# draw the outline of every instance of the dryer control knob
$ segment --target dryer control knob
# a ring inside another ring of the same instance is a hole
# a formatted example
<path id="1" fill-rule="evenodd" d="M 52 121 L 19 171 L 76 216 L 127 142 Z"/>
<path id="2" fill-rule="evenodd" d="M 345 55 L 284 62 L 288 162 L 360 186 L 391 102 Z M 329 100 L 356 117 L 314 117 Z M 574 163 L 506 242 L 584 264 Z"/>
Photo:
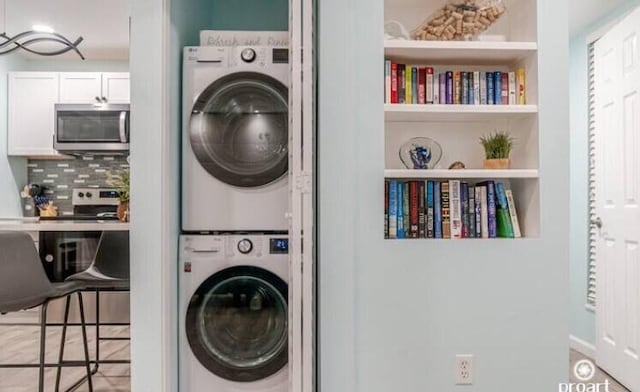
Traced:
<path id="1" fill-rule="evenodd" d="M 249 63 L 253 62 L 256 58 L 256 54 L 255 50 L 250 48 L 246 48 L 241 52 L 241 56 L 242 60 L 248 63 Z"/>
<path id="2" fill-rule="evenodd" d="M 248 239 L 243 239 L 238 243 L 237 247 L 238 251 L 243 254 L 247 254 L 250 253 L 253 249 L 253 243 Z"/>

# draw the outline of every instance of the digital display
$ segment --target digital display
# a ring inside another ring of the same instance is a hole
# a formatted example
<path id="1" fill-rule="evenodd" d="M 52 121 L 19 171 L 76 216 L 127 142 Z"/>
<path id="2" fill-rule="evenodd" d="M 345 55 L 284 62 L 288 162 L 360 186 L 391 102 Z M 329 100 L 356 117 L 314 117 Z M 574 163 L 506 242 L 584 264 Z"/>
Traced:
<path id="1" fill-rule="evenodd" d="M 270 239 L 270 253 L 273 254 L 287 254 L 288 252 L 288 239 L 284 238 L 274 238 Z"/>
<path id="2" fill-rule="evenodd" d="M 273 63 L 276 64 L 286 64 L 288 63 L 289 55 L 289 49 L 282 49 L 274 48 L 273 51 Z"/>
<path id="3" fill-rule="evenodd" d="M 102 198 L 118 198 L 119 196 L 119 192 L 115 191 L 100 191 L 99 193 L 99 197 Z"/>

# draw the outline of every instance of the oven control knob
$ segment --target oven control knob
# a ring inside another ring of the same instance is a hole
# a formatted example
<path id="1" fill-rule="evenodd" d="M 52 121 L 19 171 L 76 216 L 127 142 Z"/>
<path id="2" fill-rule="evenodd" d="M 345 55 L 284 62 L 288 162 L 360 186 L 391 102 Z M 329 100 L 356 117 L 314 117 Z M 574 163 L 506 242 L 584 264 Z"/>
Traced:
<path id="1" fill-rule="evenodd" d="M 86 195 L 87 198 L 92 198 L 92 196 L 93 196 L 91 192 L 87 192 Z"/>
<path id="2" fill-rule="evenodd" d="M 86 195 L 82 192 L 79 192 L 78 195 L 79 198 L 82 198 Z"/>
<path id="3" fill-rule="evenodd" d="M 49 263 L 53 262 L 54 260 L 54 259 L 53 255 L 49 254 L 48 253 L 45 257 L 45 261 Z"/>
<path id="4" fill-rule="evenodd" d="M 242 60 L 248 63 L 249 63 L 253 62 L 256 58 L 256 54 L 255 50 L 250 48 L 246 48 L 241 52 L 241 56 Z"/>
<path id="5" fill-rule="evenodd" d="M 239 242 L 237 246 L 239 252 L 243 254 L 247 254 L 251 252 L 253 250 L 253 246 L 252 242 L 248 239 L 244 239 L 240 241 Z"/>

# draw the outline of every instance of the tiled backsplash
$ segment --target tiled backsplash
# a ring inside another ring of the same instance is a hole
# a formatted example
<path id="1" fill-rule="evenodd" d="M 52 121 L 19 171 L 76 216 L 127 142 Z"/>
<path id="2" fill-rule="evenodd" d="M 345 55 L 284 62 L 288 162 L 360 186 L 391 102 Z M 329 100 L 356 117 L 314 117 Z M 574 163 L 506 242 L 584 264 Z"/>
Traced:
<path id="1" fill-rule="evenodd" d="M 47 188 L 45 192 L 48 197 L 58 208 L 59 215 L 72 215 L 72 189 L 77 188 L 108 188 L 112 187 L 109 183 L 109 173 L 113 176 L 124 170 L 130 170 L 125 156 L 90 156 L 67 160 L 28 160 L 28 183 L 37 184 Z"/>

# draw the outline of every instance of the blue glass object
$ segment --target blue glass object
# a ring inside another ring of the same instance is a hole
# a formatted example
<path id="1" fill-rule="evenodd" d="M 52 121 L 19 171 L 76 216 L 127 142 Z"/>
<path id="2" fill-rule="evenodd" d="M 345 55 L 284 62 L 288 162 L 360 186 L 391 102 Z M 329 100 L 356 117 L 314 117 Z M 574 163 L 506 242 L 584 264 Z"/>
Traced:
<path id="1" fill-rule="evenodd" d="M 399 153 L 400 158 L 404 165 L 409 169 L 425 170 L 430 169 L 434 169 L 440 161 L 442 157 L 442 149 L 439 143 L 430 138 L 418 137 L 410 140 L 401 146 Z"/>

